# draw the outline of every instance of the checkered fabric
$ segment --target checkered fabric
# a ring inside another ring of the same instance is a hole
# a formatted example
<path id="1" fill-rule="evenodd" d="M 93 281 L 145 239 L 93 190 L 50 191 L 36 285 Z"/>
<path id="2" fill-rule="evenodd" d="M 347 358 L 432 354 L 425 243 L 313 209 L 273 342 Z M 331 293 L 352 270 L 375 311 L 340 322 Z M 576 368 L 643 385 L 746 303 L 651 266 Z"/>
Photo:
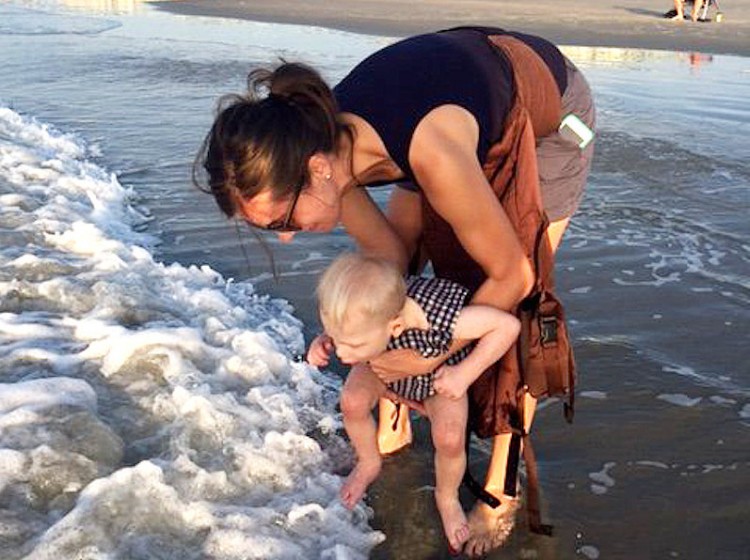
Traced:
<path id="1" fill-rule="evenodd" d="M 457 317 L 461 310 L 467 303 L 468 290 L 459 284 L 445 279 L 414 277 L 408 277 L 406 281 L 407 285 L 407 295 L 416 301 L 425 313 L 430 324 L 430 330 L 410 329 L 405 331 L 398 337 L 391 339 L 387 349 L 410 349 L 418 351 L 425 358 L 437 357 L 447 352 L 451 344 Z M 432 380 L 433 373 L 424 375 L 412 376 L 389 384 L 387 388 L 404 397 L 419 402 L 435 394 Z M 471 344 L 449 357 L 444 363 L 454 365 L 464 359 L 472 349 Z"/>

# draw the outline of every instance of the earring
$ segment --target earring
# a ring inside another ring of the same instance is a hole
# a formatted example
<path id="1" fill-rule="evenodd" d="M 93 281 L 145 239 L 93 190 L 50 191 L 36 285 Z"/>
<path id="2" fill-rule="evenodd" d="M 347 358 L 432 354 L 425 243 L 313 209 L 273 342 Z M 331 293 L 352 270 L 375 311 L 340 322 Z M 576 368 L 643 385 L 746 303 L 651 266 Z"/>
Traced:
<path id="1" fill-rule="evenodd" d="M 330 180 L 332 179 L 332 175 L 333 174 L 329 173 L 325 176 L 325 180 L 329 181 Z"/>

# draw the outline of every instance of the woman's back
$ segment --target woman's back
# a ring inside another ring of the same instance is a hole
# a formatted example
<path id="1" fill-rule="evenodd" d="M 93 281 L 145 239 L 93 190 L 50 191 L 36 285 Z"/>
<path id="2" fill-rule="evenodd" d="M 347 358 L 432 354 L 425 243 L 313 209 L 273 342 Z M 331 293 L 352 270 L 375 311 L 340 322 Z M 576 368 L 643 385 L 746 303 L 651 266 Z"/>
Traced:
<path id="1" fill-rule="evenodd" d="M 513 86 L 512 71 L 508 63 L 485 38 L 489 34 L 506 34 L 502 30 L 491 28 L 470 28 L 466 27 L 412 37 L 393 44 L 375 53 L 356 66 L 334 89 L 340 110 L 355 114 L 369 123 L 379 135 L 393 160 L 409 178 L 413 178 L 408 159 L 409 148 L 414 131 L 423 117 L 436 107 L 451 104 L 460 106 L 473 115 L 479 125 L 478 158 L 483 162 L 491 144 L 501 136 L 504 120 L 512 104 Z M 564 58 L 552 44 L 534 36 L 511 34 L 531 46 L 549 66 L 562 92 L 565 87 Z"/>

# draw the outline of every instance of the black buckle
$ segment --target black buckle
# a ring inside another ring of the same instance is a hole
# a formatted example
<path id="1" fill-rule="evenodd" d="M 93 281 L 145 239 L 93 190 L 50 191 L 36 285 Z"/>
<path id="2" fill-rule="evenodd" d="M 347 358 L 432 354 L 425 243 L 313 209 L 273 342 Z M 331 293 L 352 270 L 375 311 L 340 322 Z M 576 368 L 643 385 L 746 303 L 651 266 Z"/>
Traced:
<path id="1" fill-rule="evenodd" d="M 557 316 L 542 316 L 540 319 L 540 333 L 541 343 L 544 345 L 558 342 L 557 341 Z"/>

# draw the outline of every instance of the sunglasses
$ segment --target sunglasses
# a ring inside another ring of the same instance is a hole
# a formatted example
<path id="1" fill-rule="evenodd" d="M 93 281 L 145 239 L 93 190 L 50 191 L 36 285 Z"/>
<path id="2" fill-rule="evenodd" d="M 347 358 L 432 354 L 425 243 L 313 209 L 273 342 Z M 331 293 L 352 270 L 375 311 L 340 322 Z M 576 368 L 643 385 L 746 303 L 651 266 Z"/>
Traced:
<path id="1" fill-rule="evenodd" d="M 300 227 L 292 223 L 292 220 L 294 212 L 302 191 L 303 183 L 301 183 L 296 189 L 294 195 L 286 212 L 284 217 L 273 221 L 264 226 L 257 226 L 262 229 L 278 233 L 293 232 L 297 232 L 302 231 Z"/>

